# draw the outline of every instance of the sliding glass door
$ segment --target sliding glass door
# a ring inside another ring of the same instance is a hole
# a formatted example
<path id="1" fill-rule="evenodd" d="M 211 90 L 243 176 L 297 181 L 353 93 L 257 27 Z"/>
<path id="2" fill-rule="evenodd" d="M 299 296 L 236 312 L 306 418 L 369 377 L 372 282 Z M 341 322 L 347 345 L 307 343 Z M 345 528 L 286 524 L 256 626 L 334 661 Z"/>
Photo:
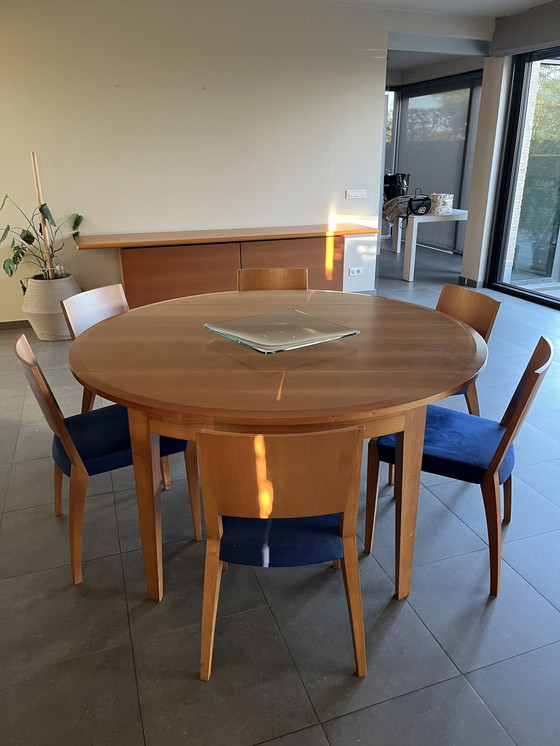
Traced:
<path id="1" fill-rule="evenodd" d="M 454 195 L 453 207 L 468 209 L 467 198 L 469 192 L 472 161 L 471 143 L 474 143 L 478 116 L 481 80 L 481 72 L 430 81 L 419 84 L 404 86 L 400 89 L 400 124 L 397 145 L 397 171 L 410 174 L 410 194 L 418 187 L 424 193 L 446 193 Z M 454 222 L 421 225 L 420 243 L 433 247 L 462 253 L 462 228 Z"/>
<path id="2" fill-rule="evenodd" d="M 498 212 L 497 257 L 493 267 L 493 280 L 513 287 L 524 293 L 560 299 L 560 255 L 559 244 L 560 222 L 560 50 L 555 50 L 556 54 L 520 55 L 515 64 L 509 138 L 509 149 L 501 202 Z"/>

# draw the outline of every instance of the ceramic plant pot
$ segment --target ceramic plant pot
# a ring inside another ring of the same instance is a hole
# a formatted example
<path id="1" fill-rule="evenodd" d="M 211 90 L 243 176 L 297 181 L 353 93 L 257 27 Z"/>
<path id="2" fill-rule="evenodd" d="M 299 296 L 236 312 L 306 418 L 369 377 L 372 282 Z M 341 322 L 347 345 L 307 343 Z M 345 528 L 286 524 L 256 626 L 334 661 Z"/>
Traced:
<path id="1" fill-rule="evenodd" d="M 54 341 L 70 339 L 70 335 L 59 302 L 82 291 L 73 275 L 68 275 L 50 280 L 29 278 L 22 308 L 26 317 L 29 321 L 38 339 L 45 341 Z"/>

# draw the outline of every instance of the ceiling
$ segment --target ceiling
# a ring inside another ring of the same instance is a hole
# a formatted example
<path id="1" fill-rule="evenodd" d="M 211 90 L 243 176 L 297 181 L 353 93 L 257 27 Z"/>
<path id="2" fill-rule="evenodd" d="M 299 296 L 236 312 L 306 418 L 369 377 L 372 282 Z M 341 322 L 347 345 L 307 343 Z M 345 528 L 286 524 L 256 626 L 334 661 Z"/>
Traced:
<path id="1" fill-rule="evenodd" d="M 420 12 L 439 13 L 473 16 L 481 16 L 495 18 L 522 12 L 534 7 L 545 4 L 551 0 L 468 0 L 468 3 L 463 0 L 297 0 L 301 3 L 306 3 L 332 5 L 345 5 L 390 10 L 404 10 Z"/>

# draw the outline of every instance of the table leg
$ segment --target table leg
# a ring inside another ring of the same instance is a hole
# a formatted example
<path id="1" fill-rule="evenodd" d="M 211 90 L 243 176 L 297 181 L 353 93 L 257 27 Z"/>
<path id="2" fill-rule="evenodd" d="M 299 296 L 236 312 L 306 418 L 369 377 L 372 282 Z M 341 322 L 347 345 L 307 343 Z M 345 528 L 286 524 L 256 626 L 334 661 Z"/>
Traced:
<path id="1" fill-rule="evenodd" d="M 410 594 L 417 513 L 426 412 L 426 407 L 419 407 L 406 412 L 405 417 L 404 431 L 396 435 L 396 468 L 395 491 L 396 514 L 395 525 L 395 567 L 396 571 L 395 594 L 399 600 Z"/>
<path id="2" fill-rule="evenodd" d="M 402 237 L 402 218 L 397 217 L 396 221 L 392 225 L 392 249 L 393 253 L 400 253 Z"/>
<path id="3" fill-rule="evenodd" d="M 410 282 L 412 282 L 414 278 L 415 258 L 416 253 L 417 233 L 418 227 L 417 222 L 414 216 L 409 216 L 406 232 L 404 255 L 403 280 Z"/>
<path id="4" fill-rule="evenodd" d="M 161 521 L 160 464 L 159 436 L 150 433 L 148 417 L 141 411 L 129 409 L 128 413 L 136 491 L 147 591 L 149 597 L 153 600 L 159 602 L 163 595 L 162 544 Z"/>

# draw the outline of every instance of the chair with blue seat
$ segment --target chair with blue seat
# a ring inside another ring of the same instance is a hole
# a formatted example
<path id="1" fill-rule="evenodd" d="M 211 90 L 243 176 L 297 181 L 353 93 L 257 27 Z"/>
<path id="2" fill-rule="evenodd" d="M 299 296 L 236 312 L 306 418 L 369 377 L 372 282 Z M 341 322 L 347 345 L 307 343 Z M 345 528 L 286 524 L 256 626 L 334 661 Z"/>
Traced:
<path id="1" fill-rule="evenodd" d="M 62 515 L 62 489 L 63 475 L 70 476 L 69 501 L 69 537 L 72 577 L 75 584 L 82 582 L 82 536 L 84 505 L 89 477 L 133 464 L 126 407 L 116 404 L 65 418 L 41 370 L 25 335 L 20 335 L 14 342 L 14 352 L 23 370 L 29 385 L 54 435 L 52 449 L 54 464 L 54 504 L 56 517 Z M 186 441 L 160 436 L 160 450 L 163 457 L 183 451 L 187 462 Z M 200 525 L 200 497 L 191 495 L 191 507 L 194 525 Z"/>
<path id="2" fill-rule="evenodd" d="M 85 291 L 60 301 L 61 306 L 72 340 L 95 324 L 112 317 L 129 311 L 129 305 L 122 284 L 118 283 Z M 199 490 L 195 448 L 194 442 L 187 447 L 194 452 L 189 454 L 191 466 L 187 473 L 189 488 L 198 494 Z M 161 473 L 164 490 L 169 490 L 171 485 L 169 457 L 162 457 L 160 461 Z M 93 409 L 96 394 L 84 387 L 82 399 L 82 413 Z M 195 537 L 200 540 L 201 535 Z"/>
<path id="3" fill-rule="evenodd" d="M 197 441 L 207 538 L 202 615 L 200 679 L 208 681 L 211 671 L 218 598 L 224 562 L 264 567 L 288 567 L 330 562 L 340 558 L 345 587 L 354 647 L 356 667 L 359 676 L 366 675 L 366 662 L 362 604 L 355 534 L 363 443 L 363 427 L 351 427 L 325 432 L 279 435 L 261 435 L 206 431 L 197 433 Z"/>
<path id="4" fill-rule="evenodd" d="M 484 294 L 462 286 L 452 285 L 442 285 L 439 298 L 436 306 L 436 310 L 468 325 L 480 334 L 487 344 L 501 303 L 493 298 Z M 457 393 L 465 396 L 468 410 L 470 414 L 480 416 L 480 411 L 475 381 Z"/>
<path id="5" fill-rule="evenodd" d="M 500 584 L 501 543 L 501 515 L 500 484 L 504 487 L 504 522 L 511 520 L 512 474 L 515 460 L 513 443 L 551 363 L 553 352 L 552 344 L 545 337 L 541 337 L 500 422 L 432 405 L 427 406 L 427 413 L 422 465 L 423 471 L 480 485 L 482 493 L 487 525 L 490 562 L 490 593 L 498 596 Z M 368 462 L 365 552 L 371 553 L 377 504 L 380 461 L 396 464 L 396 435 L 389 435 L 370 441 L 368 447 Z M 397 533 L 400 520 L 400 506 L 396 505 Z"/>
<path id="6" fill-rule="evenodd" d="M 446 284 L 442 286 L 436 307 L 436 310 L 449 316 L 469 326 L 479 333 L 487 344 L 501 303 L 493 298 L 484 294 L 462 286 Z M 480 410 L 476 384 L 473 380 L 470 384 L 453 395 L 464 395 L 469 414 L 480 416 Z M 389 465 L 388 484 L 394 484 L 394 467 Z"/>

